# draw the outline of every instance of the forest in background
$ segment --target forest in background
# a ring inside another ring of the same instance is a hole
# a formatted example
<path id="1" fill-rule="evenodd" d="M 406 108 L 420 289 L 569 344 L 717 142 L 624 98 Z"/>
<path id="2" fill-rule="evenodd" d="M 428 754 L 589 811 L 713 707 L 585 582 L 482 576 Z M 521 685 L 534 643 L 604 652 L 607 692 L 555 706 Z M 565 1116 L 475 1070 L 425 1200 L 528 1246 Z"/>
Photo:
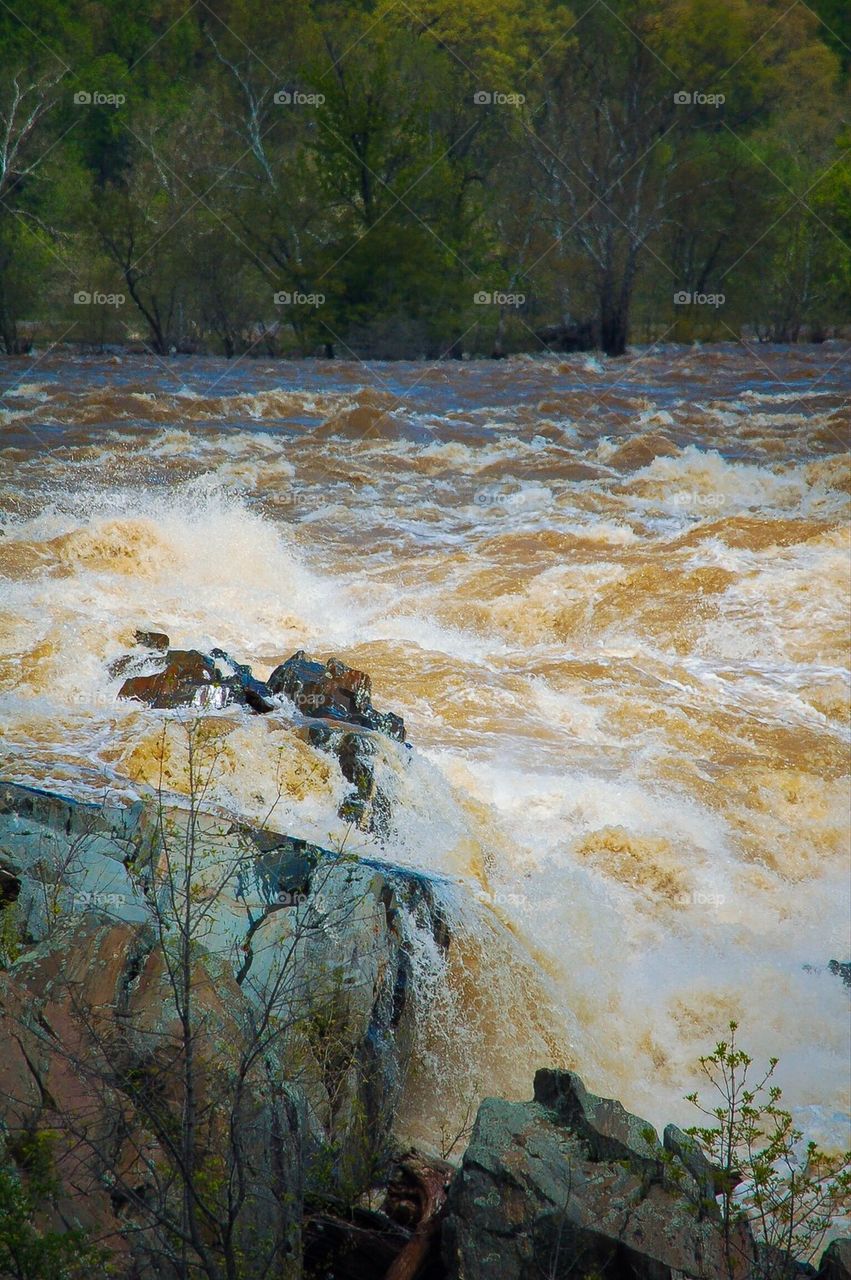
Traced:
<path id="1" fill-rule="evenodd" d="M 156 353 L 290 354 L 406 358 L 598 347 L 618 356 L 630 341 L 715 339 L 821 340 L 851 320 L 851 128 L 848 110 L 851 10 L 843 0 L 648 0 L 366 0 L 289 0 L 284 4 L 235 0 L 14 0 L 0 7 L 0 349 L 15 355 L 49 343 L 140 344 Z"/>

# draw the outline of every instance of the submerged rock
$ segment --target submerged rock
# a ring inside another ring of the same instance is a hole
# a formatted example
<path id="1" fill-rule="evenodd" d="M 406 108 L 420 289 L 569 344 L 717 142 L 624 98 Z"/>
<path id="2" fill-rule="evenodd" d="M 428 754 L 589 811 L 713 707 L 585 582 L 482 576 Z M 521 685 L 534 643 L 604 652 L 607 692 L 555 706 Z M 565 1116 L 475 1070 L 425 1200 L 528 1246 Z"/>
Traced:
<path id="1" fill-rule="evenodd" d="M 624 1110 L 618 1102 L 592 1095 L 573 1072 L 541 1071 L 536 1074 L 534 1099 L 526 1104 L 487 1099 L 482 1103 L 461 1169 L 450 1190 L 444 1236 L 444 1257 L 451 1280 L 563 1280 L 581 1275 L 612 1275 L 624 1280 L 730 1280 L 717 1220 L 704 1200 L 705 1170 L 698 1170 L 699 1180 L 669 1144 L 667 1157 L 652 1126 Z M 747 1278 L 755 1251 L 749 1230 L 741 1229 L 734 1278 Z"/>

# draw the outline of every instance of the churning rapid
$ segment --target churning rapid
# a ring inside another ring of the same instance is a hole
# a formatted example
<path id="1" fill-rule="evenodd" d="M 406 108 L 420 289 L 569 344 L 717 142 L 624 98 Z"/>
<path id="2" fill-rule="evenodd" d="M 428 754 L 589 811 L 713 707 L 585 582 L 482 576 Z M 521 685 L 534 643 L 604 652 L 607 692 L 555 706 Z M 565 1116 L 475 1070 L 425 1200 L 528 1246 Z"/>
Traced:
<path id="1" fill-rule="evenodd" d="M 51 356 L 2 366 L 0 597 L 1 777 L 81 794 L 133 796 L 156 784 L 163 713 L 115 700 L 119 681 L 106 673 L 139 625 L 165 628 L 177 648 L 221 646 L 262 676 L 300 647 L 371 672 L 376 704 L 404 715 L 413 752 L 389 743 L 380 770 L 395 807 L 390 837 L 349 834 L 347 846 L 442 875 L 454 920 L 449 958 L 419 957 L 433 996 L 405 1122 L 412 1137 L 436 1139 L 478 1095 L 528 1096 L 535 1066 L 576 1064 L 589 1087 L 656 1121 L 690 1121 L 696 1062 L 737 1018 L 742 1042 L 759 1056 L 780 1055 L 780 1081 L 802 1127 L 824 1143 L 844 1135 L 848 1060 L 848 992 L 827 962 L 849 958 L 849 785 L 848 344 L 830 342 L 816 348 L 659 348 L 606 364 L 584 354 L 430 366 Z M 273 826 L 327 845 L 346 834 L 336 812 L 346 787 L 334 760 L 288 732 L 280 719 L 219 712 L 215 802 Z M 177 745 L 164 762 L 167 786 L 185 791 L 186 777 Z"/>

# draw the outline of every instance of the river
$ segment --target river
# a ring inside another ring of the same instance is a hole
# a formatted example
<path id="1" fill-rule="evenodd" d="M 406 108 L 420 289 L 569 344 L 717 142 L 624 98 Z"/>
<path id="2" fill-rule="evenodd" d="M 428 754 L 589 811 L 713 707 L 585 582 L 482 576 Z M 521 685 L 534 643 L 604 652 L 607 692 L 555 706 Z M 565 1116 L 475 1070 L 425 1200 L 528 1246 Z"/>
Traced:
<path id="1" fill-rule="evenodd" d="M 779 1080 L 802 1128 L 821 1141 L 841 1140 L 848 1099 L 848 992 L 827 962 L 849 959 L 849 403 L 851 345 L 836 341 L 810 347 L 653 347 L 609 363 L 585 354 L 421 365 L 50 354 L 0 364 L 0 717 L 2 777 L 85 795 L 134 796 L 155 782 L 162 715 L 117 699 L 105 665 L 125 651 L 136 625 L 164 627 L 176 647 L 222 647 L 263 676 L 296 649 L 336 655 L 372 674 L 375 705 L 403 714 L 413 751 L 389 751 L 381 766 L 396 814 L 389 837 L 348 834 L 349 847 L 448 877 L 457 915 L 448 963 L 431 956 L 431 1003 L 403 1123 L 414 1138 L 432 1138 L 483 1092 L 530 1097 L 534 1067 L 554 1062 L 577 1066 L 588 1085 L 659 1123 L 694 1119 L 681 1097 L 696 1084 L 695 1063 L 738 1018 L 742 1042 L 758 1057 L 780 1056 Z M 222 712 L 214 801 L 258 819 L 276 802 L 272 826 L 325 843 L 346 837 L 335 811 L 346 786 L 333 768 L 274 719 Z M 176 749 L 165 782 L 178 793 L 186 781 Z"/>

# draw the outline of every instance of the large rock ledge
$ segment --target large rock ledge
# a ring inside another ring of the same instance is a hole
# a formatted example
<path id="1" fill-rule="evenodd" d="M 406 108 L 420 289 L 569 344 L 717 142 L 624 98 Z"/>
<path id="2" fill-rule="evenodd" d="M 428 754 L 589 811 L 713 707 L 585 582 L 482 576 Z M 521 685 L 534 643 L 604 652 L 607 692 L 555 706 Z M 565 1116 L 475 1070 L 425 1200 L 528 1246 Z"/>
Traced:
<path id="1" fill-rule="evenodd" d="M 54 951 L 59 937 L 70 967 L 85 965 L 89 922 L 119 928 L 128 949 L 144 950 L 174 907 L 171 885 L 186 875 L 186 858 L 192 855 L 193 947 L 211 959 L 251 1008 L 262 1011 L 274 1004 L 275 1018 L 287 1025 L 281 1043 L 305 1107 L 304 1134 L 308 1176 L 315 1165 L 330 1186 L 358 1185 L 383 1155 L 414 1045 L 417 1014 L 416 956 L 429 952 L 438 966 L 451 943 L 446 919 L 438 900 L 439 881 L 390 864 L 334 853 L 294 837 L 176 808 L 146 805 L 100 806 L 8 782 L 0 784 L 0 898 L 14 910 L 16 938 L 9 975 L 42 972 L 32 959 Z"/>
<path id="2" fill-rule="evenodd" d="M 451 1184 L 443 1230 L 443 1258 L 448 1280 L 562 1280 L 597 1277 L 625 1280 L 781 1280 L 818 1275 L 823 1280 L 850 1280 L 851 1241 L 834 1241 L 823 1256 L 820 1270 L 767 1258 L 746 1226 L 736 1229 L 729 1254 L 725 1251 L 715 1190 L 715 1171 L 684 1133 L 670 1125 L 661 1143 L 651 1124 L 627 1112 L 619 1102 L 590 1094 L 576 1073 L 541 1069 L 535 1076 L 533 1101 L 515 1103 L 489 1098 L 482 1103 L 461 1168 Z"/>
<path id="3" fill-rule="evenodd" d="M 49 1136 L 58 1187 L 41 1216 L 44 1229 L 83 1228 L 109 1244 L 111 1273 L 125 1280 L 177 1280 L 187 1272 L 164 1258 L 155 1209 L 169 1195 L 162 1172 L 173 1167 L 173 1134 L 191 1080 L 198 1120 L 192 1153 L 206 1179 L 228 1159 L 245 1192 L 230 1238 L 239 1257 L 273 1256 L 281 1280 L 693 1280 L 851 1280 L 851 1241 L 833 1241 L 819 1269 L 767 1265 L 748 1228 L 739 1230 L 731 1268 L 720 1232 L 716 1172 L 685 1135 L 669 1125 L 661 1141 L 652 1126 L 614 1101 L 591 1094 L 572 1071 L 539 1070 L 531 1102 L 483 1101 L 460 1169 L 419 1153 L 393 1151 L 392 1127 L 422 1014 L 416 957 L 428 954 L 436 966 L 453 944 L 436 880 L 388 864 L 333 853 L 291 836 L 176 808 L 89 804 L 17 784 L 0 782 L 0 901 L 3 911 L 0 1017 L 5 1048 L 0 1058 L 0 1127 L 5 1157 L 26 1173 L 26 1153 L 40 1134 Z M 194 1010 L 190 1066 L 172 962 L 174 891 L 190 873 L 194 925 L 186 972 Z M 280 1030 L 253 1049 L 270 1009 Z"/>

